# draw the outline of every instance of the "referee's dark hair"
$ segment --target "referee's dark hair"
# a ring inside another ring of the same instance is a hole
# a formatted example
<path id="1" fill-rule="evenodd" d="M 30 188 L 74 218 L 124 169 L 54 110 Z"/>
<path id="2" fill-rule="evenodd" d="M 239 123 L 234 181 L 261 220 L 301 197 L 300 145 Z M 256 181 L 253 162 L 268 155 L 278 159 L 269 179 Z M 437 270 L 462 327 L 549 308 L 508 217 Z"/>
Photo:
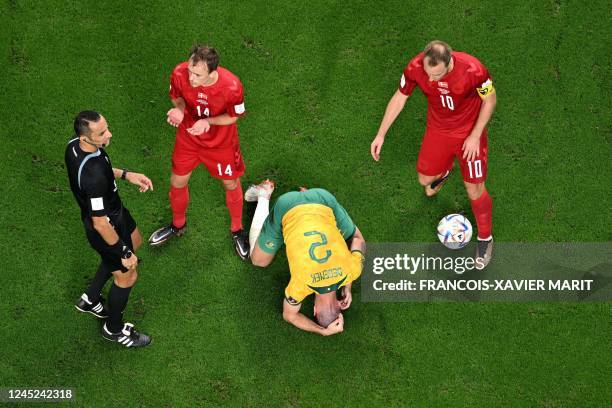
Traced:
<path id="1" fill-rule="evenodd" d="M 74 130 L 77 137 L 79 137 L 82 135 L 89 136 L 91 132 L 89 125 L 90 122 L 97 122 L 101 119 L 101 115 L 97 112 L 92 110 L 87 110 L 85 111 L 81 111 L 77 116 L 74 121 Z"/>

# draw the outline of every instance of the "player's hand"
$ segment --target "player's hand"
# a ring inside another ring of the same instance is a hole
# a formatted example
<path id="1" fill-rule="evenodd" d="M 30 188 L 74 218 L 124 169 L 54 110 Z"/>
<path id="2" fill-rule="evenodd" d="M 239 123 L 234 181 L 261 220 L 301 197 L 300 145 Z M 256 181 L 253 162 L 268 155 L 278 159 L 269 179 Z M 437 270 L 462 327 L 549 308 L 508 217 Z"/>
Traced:
<path id="1" fill-rule="evenodd" d="M 376 136 L 372 143 L 371 144 L 371 154 L 373 158 L 375 161 L 379 161 L 380 157 L 380 152 L 384 142 L 384 137 L 382 136 Z"/>
<path id="2" fill-rule="evenodd" d="M 342 332 L 344 323 L 343 315 L 340 313 L 337 319 L 332 322 L 328 327 L 324 329 L 322 333 L 324 336 L 328 336 Z"/>
<path id="3" fill-rule="evenodd" d="M 187 129 L 187 132 L 191 134 L 191 135 L 198 136 L 202 134 L 207 132 L 210 128 L 210 123 L 205 119 L 201 119 L 197 121 L 196 121 L 192 127 Z"/>
<path id="4" fill-rule="evenodd" d="M 352 297 L 351 290 L 345 286 L 342 289 L 343 298 L 340 302 L 340 306 L 341 310 L 345 310 L 349 308 L 351 304 L 352 300 Z"/>
<path id="5" fill-rule="evenodd" d="M 139 190 L 141 193 L 149 190 L 153 190 L 153 185 L 151 180 L 143 174 L 131 172 L 128 172 L 126 176 L 126 180 L 135 185 L 139 186 Z"/>
<path id="6" fill-rule="evenodd" d="M 128 269 L 132 269 L 136 267 L 138 263 L 138 259 L 135 253 L 131 253 L 133 254 L 127 259 L 122 258 L 121 260 L 123 267 L 127 268 Z"/>
<path id="7" fill-rule="evenodd" d="M 476 135 L 470 134 L 465 140 L 462 147 L 463 153 L 463 159 L 468 161 L 472 161 L 479 156 L 480 144 L 480 136 Z"/>
<path id="8" fill-rule="evenodd" d="M 178 127 L 183 120 L 184 116 L 184 112 L 181 109 L 177 108 L 171 108 L 167 113 L 167 123 L 175 127 Z"/>

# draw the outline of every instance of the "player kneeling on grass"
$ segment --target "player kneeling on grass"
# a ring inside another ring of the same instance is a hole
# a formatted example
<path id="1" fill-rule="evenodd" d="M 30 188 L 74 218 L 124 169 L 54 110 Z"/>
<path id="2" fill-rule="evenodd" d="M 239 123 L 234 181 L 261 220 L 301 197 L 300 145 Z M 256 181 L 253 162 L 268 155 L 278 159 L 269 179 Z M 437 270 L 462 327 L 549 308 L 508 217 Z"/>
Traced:
<path id="1" fill-rule="evenodd" d="M 105 339 L 119 343 L 126 347 L 140 347 L 148 345 L 152 340 L 147 334 L 136 332 L 132 323 L 123 323 L 123 312 L 127 304 L 130 292 L 137 279 L 137 269 L 138 259 L 135 253 L 142 241 L 141 235 L 131 214 L 123 205 L 118 193 L 115 179 L 120 178 L 138 186 L 141 193 L 153 188 L 151 180 L 142 174 L 112 167 L 109 157 L 104 148 L 109 145 L 112 136 L 105 118 L 95 111 L 84 111 L 79 113 L 74 122 L 76 137 L 68 143 L 65 153 L 65 160 L 71 189 L 80 208 L 86 236 L 92 248 L 97 251 L 101 258 L 101 263 L 88 289 L 81 296 L 75 305 L 78 311 L 90 313 L 98 318 L 106 320 L 102 328 L 102 335 Z M 111 275 L 115 278 L 109 291 L 108 308 L 104 307 L 100 292 Z"/>
<path id="2" fill-rule="evenodd" d="M 269 201 L 274 188 L 273 182 L 267 180 L 260 184 L 249 187 L 245 194 L 245 201 L 258 203 L 249 234 L 252 263 L 256 266 L 265 267 L 270 264 L 279 248 L 285 243 L 291 278 L 285 292 L 285 298 L 283 302 L 283 317 L 286 321 L 303 330 L 327 336 L 343 331 L 344 320 L 341 311 L 349 308 L 352 300 L 351 289 L 352 284 L 361 274 L 364 259 L 365 241 L 362 235 L 345 210 L 331 193 L 319 188 L 290 192 L 281 195 L 270 212 Z M 315 294 L 314 307 L 315 322 L 300 312 L 301 302 L 310 294 Z M 336 292 L 341 292 L 339 301 Z"/>

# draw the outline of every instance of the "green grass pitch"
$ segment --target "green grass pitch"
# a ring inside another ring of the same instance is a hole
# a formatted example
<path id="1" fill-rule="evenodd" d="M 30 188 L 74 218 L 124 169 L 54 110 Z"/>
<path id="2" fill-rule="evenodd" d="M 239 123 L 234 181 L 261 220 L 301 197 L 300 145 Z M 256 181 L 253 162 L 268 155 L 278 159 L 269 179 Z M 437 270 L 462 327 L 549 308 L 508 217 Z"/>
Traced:
<path id="1" fill-rule="evenodd" d="M 96 270 L 97 256 L 87 245 L 63 165 L 63 153 L 76 112 L 94 107 L 106 116 L 115 137 L 108 151 L 115 165 L 143 172 L 153 179 L 156 191 L 141 195 L 129 184 L 119 184 L 122 197 L 146 236 L 171 215 L 167 198 L 173 131 L 165 122 L 169 74 L 195 41 L 212 43 L 221 53 L 221 64 L 236 73 L 244 84 L 249 115 L 238 123 L 247 169 L 243 185 L 269 176 L 278 181 L 277 195 L 301 185 L 327 187 L 344 204 L 369 242 L 430 241 L 439 216 L 471 208 L 456 174 L 438 197 L 427 201 L 416 181 L 415 161 L 425 122 L 425 100 L 418 90 L 390 131 L 379 163 L 372 162 L 368 148 L 407 60 L 436 37 L 478 57 L 492 72 L 498 94 L 497 110 L 490 125 L 490 160 L 488 186 L 494 200 L 494 227 L 497 241 L 610 241 L 611 183 L 610 15 L 608 2 L 548 1 L 517 3 L 502 1 L 267 1 L 232 2 L 214 1 L 5 1 L 0 5 L 0 148 L 2 180 L 0 303 L 0 387 L 69 387 L 75 389 L 79 406 L 317 406 L 329 403 L 340 406 L 611 406 L 611 303 L 554 303 L 498 304 L 423 303 L 381 304 L 361 303 L 358 282 L 343 334 L 326 338 L 302 332 L 281 321 L 282 292 L 289 275 L 284 254 L 268 269 L 257 269 L 237 259 L 229 242 L 227 212 L 221 187 L 202 170 L 192 176 L 188 236 L 159 249 L 142 248 L 140 277 L 124 315 L 154 337 L 151 348 L 127 351 L 100 338 L 96 319 L 76 313 L 72 305 Z"/>

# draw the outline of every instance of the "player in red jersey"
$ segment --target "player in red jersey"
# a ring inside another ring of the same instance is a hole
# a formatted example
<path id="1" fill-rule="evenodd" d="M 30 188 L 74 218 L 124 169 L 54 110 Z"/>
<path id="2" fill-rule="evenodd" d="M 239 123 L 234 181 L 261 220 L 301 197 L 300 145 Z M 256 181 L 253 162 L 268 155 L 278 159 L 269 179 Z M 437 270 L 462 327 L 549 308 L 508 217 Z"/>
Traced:
<path id="1" fill-rule="evenodd" d="M 443 41 L 431 41 L 424 50 L 409 62 L 402 75 L 398 89 L 389 102 L 377 134 L 371 145 L 371 155 L 378 162 L 386 133 L 401 111 L 415 87 L 419 86 L 428 99 L 427 124 L 417 162 L 418 182 L 424 186 L 426 195 L 431 197 L 438 192 L 450 174 L 455 158 L 458 160 L 467 192 L 477 224 L 478 234 L 477 257 L 483 258 L 484 265 L 489 264 L 492 254 L 492 200 L 485 187 L 488 154 L 486 126 L 492 116 L 496 103 L 496 94 L 488 70 L 474 57 L 462 52 L 455 52 Z"/>
<path id="2" fill-rule="evenodd" d="M 174 107 L 167 112 L 167 122 L 177 128 L 175 144 L 172 159 L 171 185 L 169 195 L 173 216 L 172 223 L 162 227 L 153 233 L 149 239 L 150 245 L 159 245 L 174 236 L 179 236 L 184 233 L 186 224 L 186 211 L 189 201 L 188 182 L 193 170 L 201 164 L 205 165 L 211 176 L 220 180 L 226 191 L 226 202 L 231 220 L 231 234 L 237 254 L 244 260 L 248 257 L 249 248 L 248 239 L 242 227 L 243 194 L 240 179 L 245 170 L 239 142 L 236 122 L 245 112 L 242 83 L 236 76 L 226 69 L 218 65 L 219 57 L 215 49 L 205 45 L 195 45 L 191 51 L 188 61 L 178 64 L 171 74 L 169 94 Z"/>

